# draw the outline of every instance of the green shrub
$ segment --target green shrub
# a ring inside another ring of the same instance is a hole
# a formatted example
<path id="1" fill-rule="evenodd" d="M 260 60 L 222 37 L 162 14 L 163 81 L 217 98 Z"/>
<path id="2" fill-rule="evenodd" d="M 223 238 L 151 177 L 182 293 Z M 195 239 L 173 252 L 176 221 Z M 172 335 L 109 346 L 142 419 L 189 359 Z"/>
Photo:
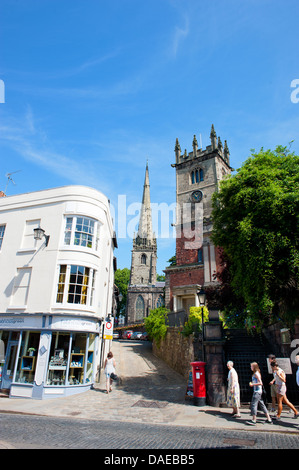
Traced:
<path id="1" fill-rule="evenodd" d="M 168 326 L 166 325 L 167 315 L 169 311 L 164 307 L 160 307 L 150 311 L 150 313 L 148 317 L 144 319 L 145 323 L 145 327 L 148 334 L 151 340 L 155 340 L 158 347 L 159 347 L 161 339 L 165 337 L 167 330 Z"/>
<path id="2" fill-rule="evenodd" d="M 190 307 L 189 313 L 189 317 L 187 323 L 186 321 L 182 330 L 182 334 L 187 337 L 194 333 L 196 334 L 202 331 L 202 307 Z M 208 307 L 203 307 L 203 318 L 204 322 L 207 322 L 209 318 L 209 312 L 207 308 Z"/>

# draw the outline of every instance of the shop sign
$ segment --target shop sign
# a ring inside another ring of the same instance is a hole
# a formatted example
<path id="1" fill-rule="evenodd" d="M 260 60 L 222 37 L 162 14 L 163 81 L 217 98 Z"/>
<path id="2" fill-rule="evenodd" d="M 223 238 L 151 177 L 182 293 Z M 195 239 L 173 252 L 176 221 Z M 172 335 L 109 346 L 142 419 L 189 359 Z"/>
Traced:
<path id="1" fill-rule="evenodd" d="M 91 332 L 95 332 L 95 333 L 99 332 L 99 323 L 94 321 L 90 321 L 82 319 L 69 318 L 53 317 L 51 325 L 51 330 L 64 331 L 72 331 Z"/>
<path id="2" fill-rule="evenodd" d="M 27 316 L 11 315 L 11 316 L 1 317 L 0 320 L 0 330 L 3 329 L 8 329 L 12 330 L 18 328 L 22 329 L 25 328 L 41 329 L 42 325 L 42 320 L 41 316 L 35 317 L 31 316 Z"/>

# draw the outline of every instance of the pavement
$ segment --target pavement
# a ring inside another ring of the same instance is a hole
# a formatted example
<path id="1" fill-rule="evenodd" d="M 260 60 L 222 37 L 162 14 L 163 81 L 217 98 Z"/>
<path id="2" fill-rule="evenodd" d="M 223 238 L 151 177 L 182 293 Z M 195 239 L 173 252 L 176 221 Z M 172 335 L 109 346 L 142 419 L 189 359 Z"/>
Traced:
<path id="1" fill-rule="evenodd" d="M 232 408 L 204 406 L 194 406 L 192 400 L 185 400 L 186 380 L 172 369 L 163 361 L 152 354 L 151 343 L 126 340 L 114 340 L 111 348 L 117 364 L 116 372 L 119 377 L 118 383 L 114 383 L 112 392 L 107 394 L 105 388 L 105 377 L 102 371 L 99 381 L 92 390 L 68 397 L 41 400 L 23 399 L 0 397 L 0 413 L 13 413 L 55 417 L 132 422 L 166 425 L 228 429 L 286 433 L 299 434 L 299 419 L 293 419 L 293 412 L 289 413 L 288 409 L 283 409 L 281 421 L 270 424 L 265 423 L 266 419 L 263 413 L 258 413 L 256 426 L 251 426 L 247 423 L 251 418 L 248 406 L 242 406 L 241 411 L 241 418 L 233 418 L 231 414 Z"/>

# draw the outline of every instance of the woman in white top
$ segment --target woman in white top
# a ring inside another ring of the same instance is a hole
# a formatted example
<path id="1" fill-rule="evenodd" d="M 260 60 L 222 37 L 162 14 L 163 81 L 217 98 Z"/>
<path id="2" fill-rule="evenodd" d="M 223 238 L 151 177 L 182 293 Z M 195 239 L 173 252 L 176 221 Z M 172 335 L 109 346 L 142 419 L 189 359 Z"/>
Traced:
<path id="1" fill-rule="evenodd" d="M 238 375 L 236 371 L 233 366 L 233 362 L 228 360 L 227 364 L 228 370 L 229 368 L 228 378 L 227 401 L 227 405 L 232 407 L 233 409 L 233 413 L 232 413 L 234 417 L 240 417 L 240 410 L 239 412 L 240 404 L 240 389 L 238 379 Z"/>
<path id="2" fill-rule="evenodd" d="M 287 399 L 286 392 L 287 391 L 286 384 L 286 376 L 284 372 L 278 365 L 276 361 L 271 362 L 271 367 L 274 375 L 274 379 L 277 390 L 278 410 L 275 420 L 280 420 L 282 409 L 282 403 L 285 403 L 289 408 L 293 410 L 294 414 L 294 418 L 298 418 L 299 414 L 297 410 L 291 402 Z"/>
<path id="3" fill-rule="evenodd" d="M 116 364 L 115 360 L 111 351 L 107 354 L 107 356 L 104 366 L 104 370 L 106 377 L 106 392 L 108 395 L 111 390 L 112 392 L 112 384 L 111 373 L 115 373 L 115 370 Z"/>

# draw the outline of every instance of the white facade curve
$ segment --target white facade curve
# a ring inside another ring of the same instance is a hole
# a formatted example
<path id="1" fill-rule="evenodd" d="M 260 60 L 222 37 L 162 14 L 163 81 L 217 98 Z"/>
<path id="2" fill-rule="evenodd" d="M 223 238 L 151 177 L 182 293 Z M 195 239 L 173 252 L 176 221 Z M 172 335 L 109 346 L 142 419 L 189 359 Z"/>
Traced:
<path id="1" fill-rule="evenodd" d="M 0 198 L 0 341 L 6 353 L 0 359 L 0 385 L 2 389 L 9 389 L 11 397 L 43 398 L 73 394 L 90 388 L 95 380 L 104 346 L 100 336 L 103 321 L 112 311 L 114 276 L 114 249 L 117 245 L 113 228 L 109 201 L 105 195 L 95 189 L 83 186 L 66 186 L 57 188 Z M 35 238 L 34 231 L 38 227 L 44 231 L 40 240 Z"/>

